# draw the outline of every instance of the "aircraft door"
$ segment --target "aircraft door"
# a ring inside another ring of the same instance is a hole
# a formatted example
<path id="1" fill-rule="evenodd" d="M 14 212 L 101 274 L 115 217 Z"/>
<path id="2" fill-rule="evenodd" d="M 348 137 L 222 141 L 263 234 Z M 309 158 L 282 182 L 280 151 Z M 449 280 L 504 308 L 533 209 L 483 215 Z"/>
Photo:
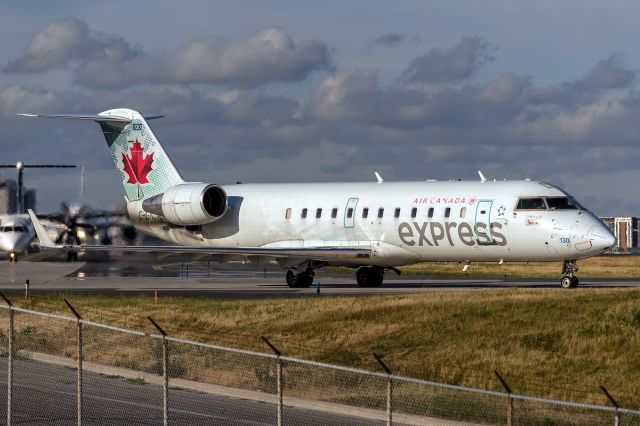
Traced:
<path id="1" fill-rule="evenodd" d="M 480 200 L 477 205 L 475 217 L 474 234 L 479 245 L 489 245 L 494 244 L 490 231 L 491 217 L 491 212 L 493 201 L 491 200 Z"/>
<path id="2" fill-rule="evenodd" d="M 356 207 L 360 198 L 349 198 L 345 208 L 344 217 L 344 228 L 354 228 L 356 212 Z"/>

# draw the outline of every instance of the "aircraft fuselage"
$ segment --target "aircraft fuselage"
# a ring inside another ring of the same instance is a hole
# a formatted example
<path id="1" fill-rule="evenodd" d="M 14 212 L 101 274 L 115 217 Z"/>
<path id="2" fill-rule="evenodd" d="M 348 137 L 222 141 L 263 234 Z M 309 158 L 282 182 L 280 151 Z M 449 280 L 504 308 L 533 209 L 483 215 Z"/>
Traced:
<path id="1" fill-rule="evenodd" d="M 170 225 L 162 217 L 144 211 L 140 202 L 129 203 L 129 213 L 134 224 L 140 230 L 175 244 L 202 246 L 279 247 L 364 247 L 372 249 L 372 257 L 357 260 L 357 264 L 390 267 L 425 261 L 557 261 L 582 259 L 600 253 L 614 244 L 615 240 L 606 226 L 591 213 L 579 207 L 567 209 L 551 209 L 547 204 L 540 208 L 517 208 L 521 198 L 561 199 L 569 196 L 555 186 L 534 181 L 430 182 L 262 184 L 241 184 L 224 186 L 228 199 L 228 210 L 215 222 L 193 227 Z M 334 263 L 354 265 L 354 261 L 337 258 Z"/>

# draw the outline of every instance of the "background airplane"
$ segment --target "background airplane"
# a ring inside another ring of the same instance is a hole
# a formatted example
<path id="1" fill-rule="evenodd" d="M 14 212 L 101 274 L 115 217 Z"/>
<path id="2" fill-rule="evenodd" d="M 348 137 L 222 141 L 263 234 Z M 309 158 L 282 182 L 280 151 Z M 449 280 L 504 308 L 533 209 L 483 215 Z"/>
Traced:
<path id="1" fill-rule="evenodd" d="M 61 202 L 60 212 L 47 214 L 37 214 L 56 243 L 77 244 L 85 243 L 96 244 L 111 244 L 114 237 L 119 237 L 124 244 L 130 244 L 136 239 L 136 232 L 129 221 L 124 211 L 97 210 L 91 208 L 84 203 L 84 168 L 83 166 L 80 181 L 80 201 L 73 203 Z M 27 213 L 21 213 L 24 208 L 24 182 L 23 175 L 24 169 L 31 168 L 47 169 L 54 168 L 75 168 L 75 165 L 48 164 L 26 164 L 21 161 L 14 165 L 0 165 L 0 168 L 15 168 L 18 173 L 18 188 L 16 202 L 18 213 L 14 214 L 0 215 L 0 250 L 7 252 L 10 261 L 14 262 L 18 260 L 18 255 L 28 249 L 36 235 L 31 221 Z M 67 260 L 78 260 L 78 252 L 70 249 L 67 253 Z"/>
<path id="2" fill-rule="evenodd" d="M 260 263 L 274 260 L 287 270 L 286 281 L 290 287 L 309 287 L 316 269 L 328 265 L 340 265 L 357 268 L 357 281 L 360 286 L 380 286 L 386 270 L 422 261 L 496 262 L 515 261 L 563 261 L 561 285 L 568 288 L 578 286 L 576 260 L 599 254 L 615 245 L 615 238 L 604 224 L 567 193 L 554 185 L 537 181 L 463 182 L 392 182 L 297 184 L 250 184 L 222 185 L 184 181 L 145 121 L 158 116 L 145 117 L 132 109 L 113 109 L 94 115 L 48 115 L 20 114 L 32 117 L 90 120 L 99 123 L 125 190 L 129 216 L 137 229 L 174 244 L 170 246 L 109 247 L 122 250 L 213 254 L 218 261 L 243 258 Z M 35 217 L 31 215 L 42 246 L 76 250 L 105 250 L 104 246 L 53 243 Z"/>

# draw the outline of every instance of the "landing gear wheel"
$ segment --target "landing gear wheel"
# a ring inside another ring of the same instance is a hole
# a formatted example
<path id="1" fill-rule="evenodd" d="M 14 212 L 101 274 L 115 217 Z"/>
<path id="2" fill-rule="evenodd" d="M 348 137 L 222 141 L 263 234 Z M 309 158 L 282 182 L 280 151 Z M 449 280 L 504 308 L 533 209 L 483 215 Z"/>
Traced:
<path id="1" fill-rule="evenodd" d="M 579 281 L 577 277 L 573 276 L 564 276 L 561 281 L 561 284 L 562 288 L 567 288 L 565 289 L 573 288 L 577 288 L 579 284 Z"/>
<path id="2" fill-rule="evenodd" d="M 577 288 L 579 284 L 578 278 L 574 275 L 579 269 L 575 261 L 565 261 L 563 267 L 561 282 L 561 287 L 569 289 L 570 288 Z"/>
<path id="3" fill-rule="evenodd" d="M 313 271 L 307 271 L 297 274 L 295 274 L 292 270 L 288 270 L 286 275 L 286 279 L 287 285 L 291 288 L 307 288 L 311 286 L 313 282 L 314 276 Z"/>
<path id="4" fill-rule="evenodd" d="M 358 286 L 363 287 L 380 287 L 382 284 L 384 276 L 384 269 L 377 267 L 360 267 L 356 273 L 356 277 Z"/>
<path id="5" fill-rule="evenodd" d="M 309 288 L 313 284 L 314 274 L 312 271 L 310 273 L 309 271 L 298 274 L 297 279 L 299 289 L 300 288 Z"/>
<path id="6" fill-rule="evenodd" d="M 287 285 L 291 288 L 293 288 L 297 287 L 297 282 L 295 274 L 290 270 L 288 270 L 286 276 L 286 281 Z"/>
<path id="7" fill-rule="evenodd" d="M 362 267 L 357 270 L 356 275 L 357 282 L 358 286 L 363 287 L 367 287 L 368 285 L 369 269 L 371 268 L 366 267 Z"/>

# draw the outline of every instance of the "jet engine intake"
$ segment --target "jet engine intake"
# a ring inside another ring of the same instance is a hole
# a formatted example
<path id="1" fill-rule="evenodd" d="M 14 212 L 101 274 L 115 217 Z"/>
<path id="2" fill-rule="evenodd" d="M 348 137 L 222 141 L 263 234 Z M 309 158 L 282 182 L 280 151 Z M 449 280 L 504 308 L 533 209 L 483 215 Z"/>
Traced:
<path id="1" fill-rule="evenodd" d="M 142 203 L 142 210 L 163 217 L 170 223 L 178 225 L 201 225 L 213 222 L 223 216 L 227 209 L 227 194 L 219 185 L 200 183 L 188 183 L 172 186 L 163 193 L 146 199 Z"/>

